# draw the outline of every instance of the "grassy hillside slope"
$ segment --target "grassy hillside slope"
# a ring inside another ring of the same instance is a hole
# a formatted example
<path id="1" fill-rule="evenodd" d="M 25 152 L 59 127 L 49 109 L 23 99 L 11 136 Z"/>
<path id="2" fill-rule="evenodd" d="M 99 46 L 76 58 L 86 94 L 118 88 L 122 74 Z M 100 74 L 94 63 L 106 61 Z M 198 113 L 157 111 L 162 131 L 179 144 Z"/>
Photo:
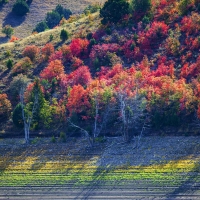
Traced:
<path id="1" fill-rule="evenodd" d="M 17 62 L 22 56 L 22 52 L 25 47 L 29 45 L 35 45 L 41 48 L 42 47 L 47 43 L 49 42 L 49 35 L 53 35 L 54 39 L 51 42 L 53 45 L 58 47 L 63 43 L 60 39 L 60 32 L 63 28 L 67 30 L 71 36 L 67 42 L 68 44 L 72 38 L 77 36 L 80 32 L 80 30 L 89 32 L 97 29 L 100 24 L 99 13 L 96 13 L 91 15 L 93 17 L 84 16 L 76 21 L 74 22 L 68 23 L 54 29 L 53 29 L 33 35 L 23 38 L 15 42 L 9 42 L 4 44 L 0 44 L 0 80 L 0 85 L 1 89 L 5 90 L 8 89 L 8 86 L 13 77 L 11 73 L 7 71 L 5 64 L 5 63 L 8 58 L 6 55 L 6 52 L 10 52 L 10 54 L 9 58 L 14 60 L 14 63 L 18 63 Z M 35 67 L 38 68 L 37 63 L 35 63 Z M 38 75 L 38 73 L 35 74 Z"/>
<path id="2" fill-rule="evenodd" d="M 30 10 L 28 14 L 26 16 L 22 17 L 18 17 L 14 15 L 11 13 L 12 7 L 15 2 L 15 0 L 9 0 L 9 3 L 6 4 L 0 8 L 0 43 L 6 42 L 8 40 L 5 36 L 5 35 L 1 33 L 2 26 L 9 24 L 10 25 L 15 28 L 14 29 L 14 35 L 20 38 L 23 38 L 29 36 L 37 23 L 45 19 L 45 17 L 46 13 L 54 9 L 55 9 L 56 5 L 61 4 L 62 6 L 71 10 L 73 14 L 79 14 L 83 11 L 85 7 L 93 3 L 97 2 L 102 3 L 106 1 L 104 0 L 52 0 L 33 0 L 30 6 Z"/>

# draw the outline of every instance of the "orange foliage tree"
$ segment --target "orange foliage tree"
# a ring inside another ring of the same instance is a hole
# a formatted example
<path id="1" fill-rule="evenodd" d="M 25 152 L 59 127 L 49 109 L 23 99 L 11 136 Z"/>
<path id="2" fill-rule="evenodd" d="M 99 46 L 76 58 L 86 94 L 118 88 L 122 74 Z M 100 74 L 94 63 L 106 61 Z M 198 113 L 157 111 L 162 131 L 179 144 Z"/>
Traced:
<path id="1" fill-rule="evenodd" d="M 0 117 L 3 118 L 7 118 L 10 114 L 12 107 L 11 103 L 8 99 L 8 98 L 7 94 L 3 93 L 5 94 L 0 94 Z"/>
<path id="2" fill-rule="evenodd" d="M 48 66 L 40 73 L 40 77 L 43 79 L 45 79 L 49 81 L 49 82 L 53 81 L 51 80 L 55 78 L 58 80 L 59 80 L 61 75 L 64 74 L 64 67 L 61 62 L 60 60 L 56 60 L 51 62 L 50 62 Z"/>

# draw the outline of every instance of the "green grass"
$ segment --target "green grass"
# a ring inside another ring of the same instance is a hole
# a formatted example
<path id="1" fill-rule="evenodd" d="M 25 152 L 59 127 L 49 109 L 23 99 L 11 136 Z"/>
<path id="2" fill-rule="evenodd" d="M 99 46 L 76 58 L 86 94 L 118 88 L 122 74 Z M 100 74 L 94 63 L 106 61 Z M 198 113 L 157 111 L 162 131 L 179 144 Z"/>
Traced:
<path id="1" fill-rule="evenodd" d="M 42 162 L 36 157 L 31 157 L 29 156 L 22 162 L 15 161 L 15 162 L 7 160 L 6 167 L 4 162 L 1 163 L 0 180 L 0 186 L 18 186 L 35 185 L 39 186 L 58 185 L 62 185 L 72 183 L 76 186 L 77 185 L 83 185 L 90 184 L 94 182 L 101 182 L 110 183 L 114 181 L 120 181 L 126 183 L 126 181 L 139 180 L 147 180 L 151 181 L 151 184 L 168 185 L 180 185 L 184 181 L 191 179 L 196 182 L 200 182 L 200 177 L 196 174 L 200 172 L 200 165 L 198 159 L 186 158 L 182 160 L 174 161 L 169 162 L 165 164 L 156 164 L 148 166 L 136 166 L 108 167 L 107 168 L 103 167 L 91 166 L 89 161 L 82 162 L 78 161 L 70 162 L 68 160 L 52 161 L 47 160 Z"/>

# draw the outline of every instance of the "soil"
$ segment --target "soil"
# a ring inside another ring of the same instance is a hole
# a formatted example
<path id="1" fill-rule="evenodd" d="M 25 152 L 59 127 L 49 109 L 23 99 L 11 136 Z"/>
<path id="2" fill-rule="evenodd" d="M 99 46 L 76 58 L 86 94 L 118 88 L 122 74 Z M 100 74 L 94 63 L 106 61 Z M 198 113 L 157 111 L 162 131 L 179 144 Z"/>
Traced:
<path id="1" fill-rule="evenodd" d="M 24 139 L 4 139 L 0 140 L 0 149 L 1 155 L 6 155 L 9 151 L 10 156 L 14 155 L 18 152 L 17 154 L 27 156 L 29 155 L 37 156 L 40 155 L 40 159 L 46 158 L 51 155 L 52 159 L 62 155 L 64 159 L 70 156 L 70 160 L 76 159 L 77 155 L 81 156 L 86 159 L 91 159 L 91 165 L 104 167 L 111 166 L 122 166 L 126 165 L 133 166 L 145 166 L 160 163 L 165 163 L 172 160 L 186 159 L 188 157 L 195 159 L 199 159 L 200 151 L 200 136 L 192 136 L 188 137 L 182 136 L 167 136 L 163 137 L 159 136 L 151 136 L 149 137 L 143 137 L 140 142 L 138 147 L 136 149 L 136 140 L 134 140 L 129 143 L 124 143 L 122 137 L 111 138 L 107 138 L 105 143 L 95 143 L 94 147 L 89 147 L 87 141 L 83 138 L 69 138 L 66 144 L 65 143 L 58 141 L 56 143 L 52 143 L 50 138 L 39 138 L 33 139 L 28 146 L 24 143 Z M 31 152 L 37 153 L 35 155 Z"/>
<path id="2" fill-rule="evenodd" d="M 66 143 L 59 141 L 52 143 L 50 138 L 39 138 L 31 139 L 30 144 L 26 145 L 23 139 L 4 139 L 0 140 L 0 147 L 1 157 L 9 156 L 8 160 L 12 160 L 13 164 L 17 161 L 21 160 L 21 165 L 27 157 L 36 156 L 39 160 L 44 162 L 45 159 L 51 160 L 56 163 L 65 160 L 74 163 L 79 162 L 90 161 L 91 167 L 97 166 L 97 169 L 103 169 L 100 167 L 104 165 L 104 169 L 108 169 L 112 166 L 121 166 L 125 169 L 131 165 L 147 165 L 165 163 L 170 160 L 183 159 L 195 160 L 200 165 L 200 137 L 166 136 L 167 137 L 155 136 L 142 138 L 136 149 L 136 139 L 128 143 L 123 143 L 122 137 L 112 138 L 106 138 L 106 141 L 102 143 L 95 143 L 94 147 L 90 148 L 84 138 L 68 138 Z M 98 200 L 102 199 L 129 200 L 151 199 L 158 200 L 186 199 L 191 200 L 200 199 L 200 193 L 199 170 L 191 172 L 177 172 L 175 176 L 178 182 L 167 178 L 163 180 L 150 179 L 118 180 L 111 180 L 103 181 L 100 179 L 106 175 L 106 170 L 102 171 L 96 171 L 94 175 L 94 179 L 83 185 L 77 185 L 73 182 L 61 185 L 60 184 L 40 185 L 39 182 L 23 186 L 0 186 L 0 199 L 24 200 L 31 199 L 39 200 L 43 199 L 61 199 L 93 199 Z M 59 173 L 49 175 L 44 173 L 44 176 L 50 176 L 59 177 Z M 128 173 L 124 170 L 121 172 L 117 172 L 119 177 L 121 173 Z M 62 176 L 70 176 L 70 171 L 69 174 L 62 174 Z M 79 176 L 79 170 L 76 175 Z M 172 172 L 169 172 L 169 177 Z M 137 173 L 137 171 L 132 173 Z"/>

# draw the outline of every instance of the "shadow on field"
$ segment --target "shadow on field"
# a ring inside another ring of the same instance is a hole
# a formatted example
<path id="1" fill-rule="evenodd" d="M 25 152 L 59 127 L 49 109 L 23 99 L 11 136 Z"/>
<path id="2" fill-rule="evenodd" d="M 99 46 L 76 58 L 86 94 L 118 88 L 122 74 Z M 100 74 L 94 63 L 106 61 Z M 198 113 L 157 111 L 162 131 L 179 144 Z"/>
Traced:
<path id="1" fill-rule="evenodd" d="M 198 195 L 200 194 L 200 177 L 198 175 L 200 172 L 200 158 L 198 158 L 197 162 L 193 168 L 187 173 L 183 175 L 183 181 L 179 187 L 177 188 L 172 192 L 166 195 L 166 199 L 175 199 L 176 197 L 183 196 L 191 196 L 192 199 L 192 195 L 196 195 L 198 191 L 199 192 Z"/>
<path id="2" fill-rule="evenodd" d="M 20 17 L 22 16 L 17 16 L 11 12 L 9 13 L 8 13 L 6 17 L 4 19 L 3 26 L 7 25 L 11 25 L 13 27 L 19 26 L 21 24 L 25 21 L 26 17 L 27 16 L 24 16 Z"/>
<path id="3" fill-rule="evenodd" d="M 5 36 L 6 37 L 2 37 L 1 35 L 0 40 L 0 44 L 3 43 L 7 43 L 9 40 L 9 38 Z"/>

